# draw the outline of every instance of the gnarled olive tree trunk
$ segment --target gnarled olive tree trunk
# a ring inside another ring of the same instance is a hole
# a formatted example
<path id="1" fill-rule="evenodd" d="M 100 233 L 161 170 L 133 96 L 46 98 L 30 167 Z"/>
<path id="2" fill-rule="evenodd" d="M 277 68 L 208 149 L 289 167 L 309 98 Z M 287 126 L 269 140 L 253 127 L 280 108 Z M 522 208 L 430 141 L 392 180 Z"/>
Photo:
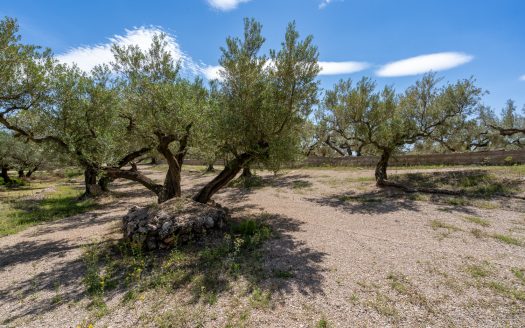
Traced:
<path id="1" fill-rule="evenodd" d="M 376 166 L 375 171 L 376 186 L 384 186 L 385 182 L 388 178 L 387 176 L 387 172 L 388 162 L 390 158 L 392 153 L 392 149 L 383 149 L 380 159 Z"/>
<path id="2" fill-rule="evenodd" d="M 39 166 L 36 166 L 32 168 L 27 171 L 25 175 L 26 178 L 30 178 L 34 172 L 36 172 L 38 170 Z"/>
<path id="3" fill-rule="evenodd" d="M 244 178 L 251 178 L 253 175 L 249 166 L 243 168 L 241 176 Z"/>
<path id="4" fill-rule="evenodd" d="M 10 177 L 9 176 L 8 172 L 9 168 L 6 166 L 2 166 L 1 171 L 1 176 L 3 179 L 5 184 L 6 183 L 10 183 L 12 181 Z"/>
<path id="5" fill-rule="evenodd" d="M 99 195 L 102 191 L 100 187 L 97 183 L 97 178 L 99 170 L 96 168 L 92 166 L 87 166 L 84 171 L 85 189 L 84 195 L 82 196 L 83 198 L 92 197 Z"/>
<path id="6" fill-rule="evenodd" d="M 202 203 L 207 203 L 215 193 L 228 184 L 248 163 L 254 159 L 254 155 L 252 154 L 244 153 L 234 159 L 226 164 L 224 168 L 220 173 L 220 174 L 202 188 L 192 199 L 196 201 Z"/>

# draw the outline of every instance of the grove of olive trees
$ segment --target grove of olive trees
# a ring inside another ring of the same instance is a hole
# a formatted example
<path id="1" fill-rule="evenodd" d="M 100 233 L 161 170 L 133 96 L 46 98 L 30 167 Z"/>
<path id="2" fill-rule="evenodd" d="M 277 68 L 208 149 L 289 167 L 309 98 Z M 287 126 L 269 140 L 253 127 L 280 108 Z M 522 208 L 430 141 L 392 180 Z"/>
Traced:
<path id="1" fill-rule="evenodd" d="M 170 55 L 164 35 L 156 35 L 149 49 L 143 51 L 137 46 L 113 46 L 114 61 L 85 72 L 74 66 L 59 63 L 50 50 L 23 43 L 15 19 L 5 17 L 0 24 L 2 56 L 0 60 L 0 122 L 3 126 L 1 150 L 2 177 L 9 182 L 8 168 L 29 174 L 46 162 L 46 152 L 57 151 L 84 170 L 85 196 L 89 197 L 108 190 L 108 183 L 119 178 L 136 181 L 157 195 L 159 203 L 181 195 L 181 169 L 188 154 L 205 161 L 211 168 L 216 159 L 226 159 L 224 168 L 192 197 L 195 201 L 206 203 L 244 168 L 257 165 L 276 171 L 282 166 L 312 154 L 327 156 L 359 156 L 363 154 L 380 155 L 374 175 L 378 186 L 388 186 L 387 166 L 392 155 L 404 152 L 450 152 L 523 147 L 525 119 L 512 101 L 508 101 L 501 118 L 482 104 L 483 91 L 472 78 L 446 84 L 433 73 L 428 73 L 402 93 L 389 86 L 379 90 L 371 79 L 341 81 L 324 93 L 324 99 L 320 102 L 318 52 L 311 35 L 301 39 L 293 22 L 287 27 L 281 48 L 263 53 L 264 38 L 261 24 L 251 19 L 245 19 L 242 37 L 228 37 L 222 50 L 220 78 L 206 85 L 199 77 L 192 80 L 180 75 L 180 64 Z M 157 183 L 140 171 L 134 163 L 148 154 L 159 156 L 169 165 L 163 184 Z"/>

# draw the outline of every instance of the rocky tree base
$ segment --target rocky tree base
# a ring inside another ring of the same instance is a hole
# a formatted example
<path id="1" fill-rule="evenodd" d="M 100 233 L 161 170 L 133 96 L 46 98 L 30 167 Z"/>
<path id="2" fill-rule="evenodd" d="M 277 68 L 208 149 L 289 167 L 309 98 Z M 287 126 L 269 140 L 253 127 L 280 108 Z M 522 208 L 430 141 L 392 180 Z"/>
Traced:
<path id="1" fill-rule="evenodd" d="M 145 207 L 133 207 L 123 219 L 124 238 L 140 245 L 145 249 L 149 250 L 170 248 L 177 244 L 182 244 L 200 238 L 210 231 L 222 229 L 227 218 L 227 211 L 217 206 L 199 203 L 190 199 L 182 198 L 174 198 L 158 205 L 153 205 Z"/>

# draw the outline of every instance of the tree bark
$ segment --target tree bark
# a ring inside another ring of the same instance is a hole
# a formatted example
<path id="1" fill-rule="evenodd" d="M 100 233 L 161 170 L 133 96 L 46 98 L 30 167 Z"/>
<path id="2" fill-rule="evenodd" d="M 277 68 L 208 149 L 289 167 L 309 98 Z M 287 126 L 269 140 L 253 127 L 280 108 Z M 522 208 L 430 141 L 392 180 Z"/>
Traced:
<path id="1" fill-rule="evenodd" d="M 325 145 L 326 144 L 332 149 L 338 153 L 340 155 L 344 157 L 345 156 L 346 156 L 344 152 L 335 145 L 333 143 L 331 140 L 330 136 L 329 135 L 325 141 Z"/>
<path id="2" fill-rule="evenodd" d="M 202 203 L 206 203 L 210 200 L 213 195 L 231 181 L 241 170 L 245 166 L 254 158 L 254 155 L 245 153 L 228 162 L 228 163 L 220 173 L 220 174 L 202 188 L 192 199 L 196 201 Z"/>
<path id="3" fill-rule="evenodd" d="M 376 185 L 379 186 L 383 186 L 385 185 L 384 181 L 388 180 L 387 173 L 388 162 L 391 155 L 392 151 L 391 149 L 383 149 L 383 151 L 380 159 L 376 166 L 375 173 Z"/>
<path id="4" fill-rule="evenodd" d="M 206 167 L 206 172 L 214 172 L 215 170 L 213 163 L 212 164 L 208 164 L 207 169 Z"/>
<path id="5" fill-rule="evenodd" d="M 25 174 L 24 176 L 24 171 L 22 170 L 18 170 L 18 177 L 20 178 L 24 178 Z"/>
<path id="6" fill-rule="evenodd" d="M 83 196 L 81 197 L 86 198 L 93 197 L 98 195 L 101 193 L 101 189 L 99 185 L 97 184 L 97 180 L 98 170 L 93 167 L 89 166 L 85 169 L 84 173 L 85 183 L 85 192 Z"/>
<path id="7" fill-rule="evenodd" d="M 162 192 L 158 194 L 158 203 L 162 203 L 170 199 L 181 196 L 181 173 L 180 167 L 174 167 L 170 166 L 167 173 L 164 181 L 163 188 Z"/>
<path id="8" fill-rule="evenodd" d="M 98 182 L 98 186 L 100 187 L 101 191 L 105 192 L 109 192 L 109 185 L 112 181 L 112 179 L 106 176 L 104 176 L 100 178 Z"/>
<path id="9" fill-rule="evenodd" d="M 242 176 L 244 178 L 251 178 L 253 175 L 249 166 L 248 167 L 244 167 L 242 173 L 241 177 Z"/>
<path id="10" fill-rule="evenodd" d="M 38 166 L 36 166 L 32 169 L 29 169 L 26 173 L 26 175 L 25 173 L 26 178 L 30 178 L 34 172 L 36 172 L 38 170 Z"/>
<path id="11" fill-rule="evenodd" d="M 4 183 L 8 183 L 12 182 L 11 178 L 9 176 L 8 172 L 9 168 L 6 166 L 2 166 L 1 171 L 1 177 L 3 178 L 4 182 Z"/>
<path id="12" fill-rule="evenodd" d="M 161 203 L 176 197 L 181 197 L 182 194 L 181 189 L 181 171 L 185 155 L 186 155 L 190 132 L 192 124 L 189 124 L 186 128 L 186 133 L 179 139 L 179 148 L 177 153 L 173 154 L 169 147 L 170 143 L 178 139 L 172 135 L 158 135 L 159 143 L 157 149 L 163 156 L 166 160 L 169 168 L 164 181 L 163 190 L 158 195 L 158 202 Z"/>
<path id="13" fill-rule="evenodd" d="M 152 165 L 156 165 L 157 163 L 157 158 L 155 157 L 151 157 L 150 160 L 150 164 Z"/>
<path id="14" fill-rule="evenodd" d="M 123 170 L 119 168 L 115 167 L 108 167 L 103 169 L 107 178 L 114 179 L 121 178 L 131 180 L 137 182 L 141 184 L 148 189 L 153 192 L 158 196 L 163 190 L 163 185 L 158 184 L 138 171 L 127 170 Z"/>

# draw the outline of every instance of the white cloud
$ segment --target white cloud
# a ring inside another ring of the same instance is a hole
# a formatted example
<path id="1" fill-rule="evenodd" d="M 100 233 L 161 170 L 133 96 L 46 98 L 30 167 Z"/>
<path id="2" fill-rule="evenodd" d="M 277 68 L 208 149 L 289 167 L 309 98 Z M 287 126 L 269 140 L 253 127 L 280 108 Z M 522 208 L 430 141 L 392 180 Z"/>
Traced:
<path id="1" fill-rule="evenodd" d="M 366 69 L 371 66 L 369 63 L 363 62 L 348 61 L 344 62 L 328 62 L 320 61 L 319 64 L 321 68 L 319 75 L 332 75 L 349 74 L 361 71 Z M 198 70 L 209 80 L 216 79 L 220 79 L 220 71 L 222 67 L 218 65 L 216 66 L 201 66 Z M 269 60 L 265 66 L 269 66 L 273 63 Z"/>
<path id="2" fill-rule="evenodd" d="M 367 69 L 370 65 L 368 63 L 364 62 L 347 61 L 343 62 L 328 62 L 320 61 L 319 64 L 321 67 L 321 71 L 319 75 L 329 75 L 348 74 L 353 73 Z"/>
<path id="3" fill-rule="evenodd" d="M 522 81 L 525 81 L 525 74 L 521 76 L 520 77 L 519 79 Z"/>
<path id="4" fill-rule="evenodd" d="M 223 11 L 227 11 L 235 9 L 239 4 L 244 3 L 251 1 L 252 0 L 207 0 L 208 4 L 214 8 Z"/>
<path id="5" fill-rule="evenodd" d="M 111 51 L 111 45 L 115 43 L 122 46 L 136 45 L 145 50 L 149 48 L 155 35 L 165 32 L 160 27 L 140 27 L 125 31 L 126 35 L 116 35 L 108 39 L 107 43 L 103 43 L 92 46 L 85 46 L 74 48 L 63 54 L 57 56 L 58 60 L 64 63 L 71 64 L 75 63 L 79 68 L 85 71 L 89 71 L 97 65 L 111 62 L 113 59 L 113 55 Z M 192 61 L 181 49 L 174 36 L 166 33 L 167 48 L 175 61 L 181 61 L 182 68 L 195 72 L 196 66 Z"/>
<path id="6" fill-rule="evenodd" d="M 319 9 L 323 9 L 327 6 L 333 1 L 331 0 L 322 0 L 322 1 L 319 5 Z"/>
<path id="7" fill-rule="evenodd" d="M 202 67 L 199 69 L 202 74 L 209 80 L 218 79 L 220 79 L 220 71 L 222 68 L 222 67 L 218 65 L 216 66 L 208 66 Z"/>
<path id="8" fill-rule="evenodd" d="M 421 74 L 430 71 L 440 71 L 450 69 L 470 62 L 473 58 L 473 56 L 464 53 L 454 52 L 444 52 L 438 53 L 417 56 L 389 63 L 381 67 L 376 73 L 378 76 L 387 77 L 408 76 Z"/>

